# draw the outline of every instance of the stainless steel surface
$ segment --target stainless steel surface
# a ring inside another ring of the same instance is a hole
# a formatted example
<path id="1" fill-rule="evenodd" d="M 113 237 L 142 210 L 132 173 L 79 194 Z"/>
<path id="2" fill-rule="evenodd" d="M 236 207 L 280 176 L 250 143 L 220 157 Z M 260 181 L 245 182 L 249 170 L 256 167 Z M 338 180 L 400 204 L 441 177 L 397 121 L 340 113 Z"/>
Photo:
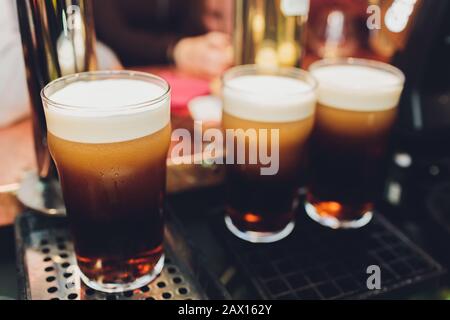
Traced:
<path id="1" fill-rule="evenodd" d="M 17 193 L 17 197 L 21 203 L 27 207 L 44 214 L 55 216 L 64 216 L 66 213 L 60 185 L 57 180 L 52 180 L 45 182 L 39 179 L 38 175 L 34 172 L 28 172 L 23 180 Z"/>
<path id="2" fill-rule="evenodd" d="M 120 294 L 108 294 L 95 291 L 87 287 L 80 281 L 73 251 L 73 246 L 65 230 L 50 230 L 32 233 L 30 237 L 31 242 L 25 249 L 25 262 L 28 267 L 29 287 L 28 298 L 34 300 L 107 300 L 112 299 L 116 300 L 123 299 L 141 300 L 200 299 L 200 294 L 188 276 L 182 273 L 179 267 L 169 252 L 162 274 L 153 282 L 149 285 L 137 290 Z"/>
<path id="3" fill-rule="evenodd" d="M 202 258 L 189 241 L 184 234 L 179 223 L 172 217 L 168 216 L 165 231 L 165 252 L 166 260 L 162 274 L 149 285 L 136 290 L 118 294 L 110 294 L 95 291 L 85 286 L 80 279 L 78 270 L 76 266 L 73 245 L 67 230 L 67 218 L 49 217 L 31 212 L 24 212 L 17 219 L 15 224 L 16 252 L 20 299 L 45 300 L 181 300 L 228 299 L 229 294 L 208 269 Z"/>
<path id="4" fill-rule="evenodd" d="M 34 232 L 30 236 L 30 243 L 25 247 L 24 258 L 28 271 L 29 285 L 28 299 L 37 300 L 120 300 L 164 300 L 175 299 L 180 300 L 189 299 L 196 300 L 202 297 L 188 275 L 182 273 L 179 266 L 175 261 L 171 253 L 166 254 L 167 258 L 163 272 L 156 280 L 149 285 L 137 290 L 119 294 L 108 294 L 95 291 L 85 286 L 80 280 L 73 250 L 73 245 L 64 229 Z"/>

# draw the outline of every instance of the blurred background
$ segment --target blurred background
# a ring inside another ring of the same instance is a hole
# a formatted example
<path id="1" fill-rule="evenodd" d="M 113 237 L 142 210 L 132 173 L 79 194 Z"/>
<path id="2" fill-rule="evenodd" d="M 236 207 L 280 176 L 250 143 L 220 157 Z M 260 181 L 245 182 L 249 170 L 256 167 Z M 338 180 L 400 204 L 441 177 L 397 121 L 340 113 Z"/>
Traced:
<path id="1" fill-rule="evenodd" d="M 220 127 L 221 104 L 220 100 L 221 74 L 234 65 L 254 63 L 265 65 L 307 67 L 320 58 L 354 57 L 367 58 L 391 63 L 405 72 L 407 81 L 400 107 L 400 114 L 391 149 L 391 157 L 384 195 L 379 205 L 384 215 L 397 227 L 446 268 L 450 266 L 448 247 L 450 243 L 450 37 L 450 3 L 445 0 L 313 0 L 309 1 L 257 0 L 95 0 L 89 3 L 91 15 L 89 22 L 94 39 L 89 40 L 96 57 L 95 69 L 130 69 L 155 73 L 167 79 L 173 88 L 172 115 L 173 127 L 193 130 L 193 120 L 203 120 L 208 127 Z M 32 121 L 30 117 L 33 101 L 28 95 L 26 72 L 32 70 L 31 64 L 23 59 L 22 46 L 28 46 L 21 38 L 18 11 L 25 1 L 5 0 L 0 3 L 0 154 L 0 296 L 16 297 L 17 291 L 14 228 L 14 220 L 25 207 L 16 197 L 25 176 L 41 168 L 33 146 Z M 202 211 L 206 201 L 204 195 L 193 197 L 191 192 L 219 187 L 224 175 L 215 167 L 171 166 L 169 161 L 168 186 L 174 202 L 185 208 L 179 215 L 189 231 L 201 230 Z M 450 299 L 448 278 L 444 278 L 438 285 L 406 293 L 403 298 L 427 298 Z M 55 41 L 59 61 L 63 61 L 67 43 Z M 80 37 L 78 46 L 83 46 L 87 38 Z M 70 54 L 68 59 L 77 60 L 79 56 Z"/>

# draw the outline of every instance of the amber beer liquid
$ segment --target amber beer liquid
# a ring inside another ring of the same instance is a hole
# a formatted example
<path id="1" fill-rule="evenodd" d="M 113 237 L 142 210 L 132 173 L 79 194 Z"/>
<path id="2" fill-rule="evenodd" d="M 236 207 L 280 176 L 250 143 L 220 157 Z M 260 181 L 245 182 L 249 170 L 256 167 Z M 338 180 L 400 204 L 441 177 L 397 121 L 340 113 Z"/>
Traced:
<path id="1" fill-rule="evenodd" d="M 279 170 L 275 175 L 265 175 L 261 173 L 262 164 L 238 164 L 236 158 L 233 165 L 227 164 L 227 200 L 226 225 L 233 234 L 247 241 L 268 243 L 278 241 L 289 235 L 294 228 L 296 211 L 298 204 L 298 190 L 301 184 L 304 172 L 304 162 L 309 138 L 313 128 L 316 99 L 315 82 L 307 73 L 295 68 L 279 69 L 266 69 L 255 66 L 241 66 L 231 70 L 224 76 L 224 103 L 223 130 L 235 132 L 240 129 L 244 131 L 253 130 L 257 133 L 256 137 L 249 136 L 245 141 L 246 155 L 250 152 L 250 144 L 261 146 L 259 132 L 266 129 L 270 134 L 271 130 L 279 130 L 279 139 L 274 141 L 270 139 L 267 144 L 270 152 L 276 144 L 278 150 Z M 236 147 L 237 143 L 232 146 L 227 145 L 227 154 L 230 154 L 230 147 Z"/>
<path id="2" fill-rule="evenodd" d="M 397 107 L 404 84 L 404 77 L 401 71 L 389 65 L 378 62 L 356 59 L 326 60 L 313 64 L 310 70 L 319 83 L 318 105 L 316 115 L 316 123 L 312 140 L 309 190 L 306 209 L 309 216 L 320 223 L 333 228 L 360 228 L 371 220 L 375 202 L 381 193 L 385 177 L 385 163 L 390 133 L 396 119 Z"/>
<path id="3" fill-rule="evenodd" d="M 43 94 L 48 130 L 49 149 L 58 169 L 74 242 L 78 265 L 84 282 L 92 288 L 107 292 L 117 292 L 139 288 L 154 279 L 162 270 L 164 259 L 162 243 L 164 222 L 163 214 L 166 174 L 166 158 L 170 140 L 170 107 L 169 86 L 161 79 L 147 74 L 122 72 L 96 72 L 67 77 L 52 83 L 44 89 Z"/>

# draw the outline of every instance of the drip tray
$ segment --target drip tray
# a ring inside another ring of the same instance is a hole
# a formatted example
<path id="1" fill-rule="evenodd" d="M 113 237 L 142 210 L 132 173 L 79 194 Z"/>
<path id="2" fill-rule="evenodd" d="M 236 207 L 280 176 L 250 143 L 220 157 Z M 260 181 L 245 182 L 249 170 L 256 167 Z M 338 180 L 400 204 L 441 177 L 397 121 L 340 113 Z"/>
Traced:
<path id="1" fill-rule="evenodd" d="M 249 279 L 262 299 L 273 299 L 288 300 L 292 299 L 307 300 L 362 299 L 395 297 L 398 293 L 407 294 L 414 293 L 418 286 L 424 287 L 438 284 L 440 278 L 446 272 L 439 264 L 407 238 L 404 234 L 385 219 L 382 215 L 377 213 L 371 223 L 360 230 L 334 230 L 323 227 L 306 217 L 306 213 L 300 213 L 294 232 L 286 239 L 274 244 L 251 244 L 234 237 L 225 227 L 223 221 L 223 208 L 211 211 L 212 222 L 217 234 L 235 262 L 243 277 Z M 374 265 L 381 268 L 381 290 L 369 290 L 367 286 L 368 275 L 367 268 Z"/>
<path id="2" fill-rule="evenodd" d="M 219 283 L 209 272 L 205 267 L 205 264 L 186 241 L 175 221 L 170 221 L 166 224 L 165 237 L 165 249 L 166 259 L 164 269 L 161 275 L 149 285 L 136 290 L 118 294 L 108 294 L 96 291 L 87 287 L 81 282 L 76 264 L 72 241 L 67 230 L 67 222 L 65 218 L 49 218 L 30 212 L 25 212 L 16 219 L 16 242 L 21 294 L 21 299 L 44 300 L 184 300 L 227 299 L 228 294 Z"/>

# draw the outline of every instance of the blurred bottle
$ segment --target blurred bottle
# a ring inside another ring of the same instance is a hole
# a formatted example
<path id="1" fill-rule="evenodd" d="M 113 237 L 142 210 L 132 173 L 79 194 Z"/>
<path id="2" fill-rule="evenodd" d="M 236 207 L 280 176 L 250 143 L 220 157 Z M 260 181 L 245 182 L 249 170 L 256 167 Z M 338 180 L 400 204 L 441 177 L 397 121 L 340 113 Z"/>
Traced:
<path id="1" fill-rule="evenodd" d="M 359 33 L 360 29 L 361 1 L 322 1 L 314 3 L 308 29 L 308 46 L 315 55 L 322 58 L 332 58 L 354 56 L 360 45 Z M 365 7 L 362 13 L 365 14 Z"/>
<path id="2" fill-rule="evenodd" d="M 258 64 L 270 66 L 281 66 L 285 67 L 300 66 L 305 47 L 306 24 L 308 19 L 309 7 L 309 0 L 236 0 L 235 5 L 235 21 L 234 36 L 235 62 L 237 65 L 246 64 Z"/>

